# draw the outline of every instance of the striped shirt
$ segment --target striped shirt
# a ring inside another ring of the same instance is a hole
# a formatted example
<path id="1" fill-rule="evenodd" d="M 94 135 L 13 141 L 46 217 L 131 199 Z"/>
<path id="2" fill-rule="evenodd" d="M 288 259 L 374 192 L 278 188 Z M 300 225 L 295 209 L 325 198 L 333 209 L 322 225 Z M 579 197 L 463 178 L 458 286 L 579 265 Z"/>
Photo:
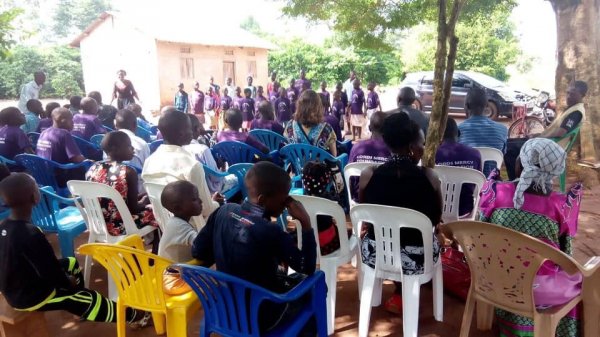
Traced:
<path id="1" fill-rule="evenodd" d="M 483 116 L 472 116 L 458 126 L 460 133 L 459 143 L 472 147 L 488 147 L 495 148 L 505 153 L 508 135 L 508 131 L 507 127 L 499 123 L 493 121 L 487 117 Z M 483 166 L 483 172 L 485 176 L 492 170 L 495 165 L 493 162 L 485 162 Z"/>

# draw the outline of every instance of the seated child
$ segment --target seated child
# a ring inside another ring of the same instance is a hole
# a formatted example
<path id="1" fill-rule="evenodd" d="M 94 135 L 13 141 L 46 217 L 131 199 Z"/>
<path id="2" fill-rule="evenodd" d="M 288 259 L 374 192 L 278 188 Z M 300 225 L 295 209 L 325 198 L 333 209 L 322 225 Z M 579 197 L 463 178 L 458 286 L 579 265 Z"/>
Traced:
<path id="1" fill-rule="evenodd" d="M 98 104 L 93 98 L 88 97 L 81 99 L 81 105 L 82 113 L 73 116 L 73 120 L 74 126 L 72 132 L 73 135 L 89 141 L 91 137 L 97 134 L 104 134 L 106 131 L 102 123 L 97 116 L 98 110 Z"/>
<path id="2" fill-rule="evenodd" d="M 84 288 L 83 276 L 76 259 L 72 257 L 57 259 L 51 246 L 40 229 L 31 223 L 32 208 L 40 201 L 40 194 L 36 183 L 29 175 L 22 173 L 15 173 L 0 182 L 0 195 L 11 210 L 10 217 L 0 223 L 0 291 L 13 308 L 23 311 L 42 311 L 65 310 L 86 320 L 100 322 L 116 322 L 116 303 L 104 297 L 98 292 Z M 148 325 L 151 315 L 131 308 L 126 308 L 126 319 L 132 327 L 141 327 Z"/>
<path id="3" fill-rule="evenodd" d="M 216 135 L 217 142 L 230 141 L 237 141 L 245 143 L 255 148 L 264 153 L 268 153 L 269 149 L 261 142 L 257 139 L 246 132 L 241 132 L 239 131 L 242 126 L 243 120 L 242 113 L 239 109 L 233 108 L 225 112 L 225 122 L 227 126 L 224 130 L 218 132 Z"/>
<path id="4" fill-rule="evenodd" d="M 202 202 L 199 196 L 198 189 L 191 183 L 187 181 L 181 180 L 170 183 L 165 186 L 161 195 L 161 204 L 170 212 L 174 215 L 167 223 L 164 227 L 164 231 L 159 244 L 158 255 L 166 258 L 178 263 L 182 263 L 192 260 L 191 247 L 198 233 L 198 229 L 190 223 L 191 217 L 201 215 L 202 211 Z"/>
<path id="5" fill-rule="evenodd" d="M 41 118 L 35 131 L 35 132 L 40 133 L 44 131 L 48 128 L 52 126 L 53 122 L 52 117 L 52 111 L 55 109 L 60 107 L 60 104 L 56 102 L 51 102 L 46 105 L 43 115 L 40 115 Z"/>
<path id="6" fill-rule="evenodd" d="M 147 130 L 149 130 L 154 126 L 152 123 L 148 122 L 144 115 L 143 115 L 141 106 L 136 103 L 132 103 L 128 105 L 126 109 L 130 110 L 134 112 L 137 118 L 138 127 L 139 126 Z"/>
<path id="7" fill-rule="evenodd" d="M 9 107 L 0 111 L 0 155 L 11 160 L 18 154 L 26 153 L 33 154 L 34 152 L 29 139 L 25 133 L 19 126 L 25 124 L 25 118 L 18 108 L 14 107 Z"/>
<path id="8" fill-rule="evenodd" d="M 283 126 L 279 123 L 275 121 L 274 109 L 271 103 L 266 100 L 258 103 L 257 113 L 258 111 L 258 119 L 254 119 L 251 125 L 251 129 L 264 129 L 272 131 L 280 135 L 283 135 Z"/>
<path id="9" fill-rule="evenodd" d="M 24 115 L 25 117 L 25 124 L 22 125 L 21 128 L 26 134 L 30 132 L 36 132 L 37 128 L 40 121 L 40 116 L 44 114 L 44 109 L 41 102 L 36 99 L 32 99 L 27 101 L 26 105 L 27 111 Z"/>
<path id="10" fill-rule="evenodd" d="M 158 226 L 152 211 L 145 207 L 150 203 L 146 195 L 138 195 L 138 175 L 135 169 L 122 162 L 133 159 L 133 149 L 129 136 L 121 131 L 114 131 L 107 134 L 103 139 L 101 145 L 102 149 L 107 155 L 107 160 L 93 164 L 86 174 L 86 180 L 109 185 L 119 192 L 123 198 L 130 212 L 137 227 L 141 228 L 147 225 Z M 108 199 L 101 199 L 100 203 L 104 214 L 108 232 L 111 235 L 118 236 L 127 234 L 121 217 L 114 203 Z"/>

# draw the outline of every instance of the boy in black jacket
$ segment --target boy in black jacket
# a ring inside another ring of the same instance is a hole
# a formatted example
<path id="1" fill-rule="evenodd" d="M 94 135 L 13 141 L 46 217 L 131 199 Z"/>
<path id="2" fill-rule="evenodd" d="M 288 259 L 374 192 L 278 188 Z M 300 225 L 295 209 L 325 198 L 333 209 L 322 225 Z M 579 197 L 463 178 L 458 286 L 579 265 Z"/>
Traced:
<path id="1" fill-rule="evenodd" d="M 116 322 L 115 303 L 105 298 L 97 292 L 83 287 L 83 277 L 75 257 L 58 260 L 41 230 L 31 223 L 32 208 L 40 201 L 40 194 L 34 179 L 25 173 L 14 173 L 0 182 L 0 197 L 11 210 L 10 217 L 0 223 L 0 290 L 9 304 L 17 310 L 26 311 L 41 311 L 64 310 L 90 321 L 105 322 Z M 127 321 L 134 327 L 141 327 L 146 325 L 149 319 L 143 312 L 127 308 Z"/>

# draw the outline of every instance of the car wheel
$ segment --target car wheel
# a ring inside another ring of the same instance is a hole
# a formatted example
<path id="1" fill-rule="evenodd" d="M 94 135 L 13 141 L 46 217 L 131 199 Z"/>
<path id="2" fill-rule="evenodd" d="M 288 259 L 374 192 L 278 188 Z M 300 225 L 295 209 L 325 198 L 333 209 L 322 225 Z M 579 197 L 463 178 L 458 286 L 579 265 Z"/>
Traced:
<path id="1" fill-rule="evenodd" d="M 422 111 L 422 104 L 420 100 L 418 99 L 416 99 L 413 103 L 414 108 L 420 111 Z"/>
<path id="2" fill-rule="evenodd" d="M 486 107 L 484 110 L 483 115 L 490 118 L 490 119 L 495 120 L 498 118 L 498 110 L 497 106 L 494 102 L 490 101 L 489 100 Z"/>

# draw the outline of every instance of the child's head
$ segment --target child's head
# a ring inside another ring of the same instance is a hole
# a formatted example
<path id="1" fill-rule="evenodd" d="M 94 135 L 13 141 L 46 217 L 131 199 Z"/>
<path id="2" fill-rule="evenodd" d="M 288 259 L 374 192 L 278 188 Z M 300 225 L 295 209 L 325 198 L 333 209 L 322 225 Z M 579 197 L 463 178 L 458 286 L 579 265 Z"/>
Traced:
<path id="1" fill-rule="evenodd" d="M 265 100 L 265 101 L 260 102 L 258 106 L 258 112 L 260 115 L 262 120 L 273 120 L 275 119 L 273 106 L 270 102 Z"/>
<path id="2" fill-rule="evenodd" d="M 281 86 L 279 82 L 278 81 L 274 81 L 276 82 L 273 82 L 273 91 L 277 92 L 278 93 Z"/>
<path id="3" fill-rule="evenodd" d="M 96 101 L 94 99 L 89 97 L 86 97 L 81 100 L 81 104 L 80 104 L 82 112 L 85 114 L 93 115 L 97 115 L 98 109 L 98 105 Z"/>
<path id="4" fill-rule="evenodd" d="M 0 126 L 8 125 L 9 126 L 19 126 L 25 123 L 25 117 L 18 108 L 14 107 L 7 107 L 7 108 L 0 110 Z"/>
<path id="5" fill-rule="evenodd" d="M 188 221 L 191 217 L 201 215 L 202 211 L 202 202 L 199 196 L 199 192 L 195 185 L 185 180 L 179 180 L 166 185 L 161 195 L 161 204 L 169 211 L 179 218 Z"/>
<path id="6" fill-rule="evenodd" d="M 374 82 L 369 82 L 367 86 L 367 88 L 369 91 L 373 91 L 375 87 L 376 86 Z"/>
<path id="7" fill-rule="evenodd" d="M 56 102 L 51 102 L 46 105 L 44 115 L 43 117 L 46 118 L 51 118 L 52 112 L 55 109 L 60 107 L 60 104 Z"/>
<path id="8" fill-rule="evenodd" d="M 248 76 L 247 79 L 248 86 L 252 86 L 253 81 L 253 77 L 252 76 Z"/>
<path id="9" fill-rule="evenodd" d="M 229 86 L 231 86 L 232 82 L 232 78 L 231 77 L 227 77 L 226 84 Z"/>
<path id="10" fill-rule="evenodd" d="M 119 162 L 128 161 L 132 159 L 134 155 L 134 150 L 129 137 L 127 134 L 121 131 L 112 131 L 105 135 L 102 140 L 101 145 L 102 150 L 106 153 L 111 160 Z"/>
<path id="11" fill-rule="evenodd" d="M 326 81 L 322 81 L 320 84 L 321 89 L 324 91 L 326 90 L 327 86 L 327 85 Z"/>
<path id="12" fill-rule="evenodd" d="M 236 87 L 235 92 L 237 97 L 241 96 L 241 89 L 238 85 L 238 87 Z"/>
<path id="13" fill-rule="evenodd" d="M 285 88 L 280 88 L 278 92 L 280 98 L 285 98 L 287 96 L 287 92 Z"/>
<path id="14" fill-rule="evenodd" d="M 40 114 L 41 116 L 44 112 L 44 110 L 42 104 L 39 100 L 35 99 L 31 99 L 26 103 L 26 107 L 28 111 L 33 113 L 39 116 Z"/>
<path id="15" fill-rule="evenodd" d="M 337 90 L 333 93 L 333 97 L 334 101 L 340 101 L 341 99 L 341 91 Z"/>
<path id="16" fill-rule="evenodd" d="M 92 91 L 88 93 L 88 97 L 92 98 L 99 104 L 97 105 L 102 105 L 102 97 L 100 92 L 96 91 Z"/>
<path id="17" fill-rule="evenodd" d="M 174 107 L 169 106 L 162 109 L 162 114 L 159 120 L 158 127 L 166 144 L 181 146 L 189 144 L 193 135 L 190 121 L 186 113 L 179 111 Z"/>
<path id="18" fill-rule="evenodd" d="M 121 109 L 116 113 L 115 118 L 115 125 L 118 130 L 125 129 L 129 130 L 135 133 L 137 129 L 137 118 L 134 112 L 128 109 Z"/>
<path id="19" fill-rule="evenodd" d="M 207 93 L 209 96 L 213 96 L 212 95 L 214 91 L 214 90 L 213 86 L 209 86 L 207 89 Z"/>
<path id="20" fill-rule="evenodd" d="M 361 82 L 360 81 L 359 79 L 355 79 L 352 83 L 353 84 L 353 88 L 355 89 L 359 89 L 360 87 Z"/>
<path id="21" fill-rule="evenodd" d="M 197 116 L 193 114 L 187 114 L 188 117 L 190 121 L 192 130 L 192 135 L 193 139 L 197 139 L 205 133 L 205 131 L 204 127 L 200 122 Z"/>
<path id="22" fill-rule="evenodd" d="M 252 92 L 251 89 L 247 88 L 245 88 L 244 91 L 244 95 L 246 98 L 250 98 Z"/>
<path id="23" fill-rule="evenodd" d="M 341 91 L 343 87 L 343 85 L 341 81 L 338 81 L 336 84 L 336 89 L 337 91 Z"/>
<path id="24" fill-rule="evenodd" d="M 66 108 L 57 108 L 53 110 L 51 115 L 53 120 L 53 126 L 57 128 L 64 129 L 70 131 L 73 129 L 73 116 L 71 112 Z"/>
<path id="25" fill-rule="evenodd" d="M 199 90 L 200 86 L 199 82 L 196 81 L 194 84 L 194 88 L 195 90 Z"/>
<path id="26" fill-rule="evenodd" d="M 242 111 L 236 108 L 232 108 L 228 110 L 227 110 L 224 116 L 224 120 L 231 130 L 238 130 L 241 128 L 243 121 Z"/>
<path id="27" fill-rule="evenodd" d="M 70 108 L 80 110 L 81 108 L 81 103 L 82 97 L 80 96 L 75 95 L 70 97 Z"/>
<path id="28" fill-rule="evenodd" d="M 291 186 L 291 181 L 289 175 L 280 167 L 270 162 L 263 161 L 255 164 L 246 174 L 244 183 L 248 191 L 248 197 L 251 202 L 264 208 L 265 210 L 265 216 L 271 217 L 275 217 L 280 215 L 286 207 L 289 201 L 289 197 L 288 193 Z"/>
<path id="29" fill-rule="evenodd" d="M 127 109 L 133 111 L 137 118 L 143 118 L 142 111 L 142 109 L 140 105 L 136 103 L 132 103 L 127 106 Z"/>
<path id="30" fill-rule="evenodd" d="M 262 86 L 257 86 L 257 94 L 258 96 L 262 96 L 264 94 L 264 90 Z"/>
<path id="31" fill-rule="evenodd" d="M 228 88 L 224 88 L 223 93 L 223 95 L 224 97 L 229 95 L 229 91 Z"/>
<path id="32" fill-rule="evenodd" d="M 34 179 L 26 173 L 13 173 L 1 181 L 0 182 L 0 195 L 7 206 L 12 209 L 30 210 L 40 201 L 40 193 L 37 185 Z"/>
<path id="33" fill-rule="evenodd" d="M 184 88 L 184 84 L 183 83 L 179 83 L 178 88 L 178 89 L 182 91 Z"/>

